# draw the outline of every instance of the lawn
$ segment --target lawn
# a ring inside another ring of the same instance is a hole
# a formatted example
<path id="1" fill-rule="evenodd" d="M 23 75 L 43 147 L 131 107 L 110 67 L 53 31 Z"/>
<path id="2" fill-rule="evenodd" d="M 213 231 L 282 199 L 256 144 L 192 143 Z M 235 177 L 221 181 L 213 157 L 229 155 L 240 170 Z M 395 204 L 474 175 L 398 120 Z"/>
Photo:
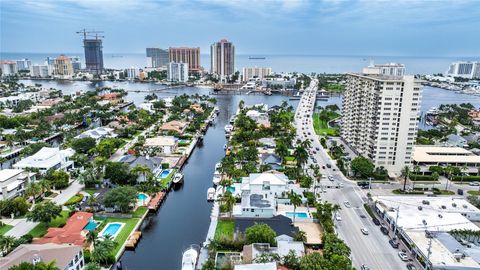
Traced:
<path id="1" fill-rule="evenodd" d="M 338 113 L 331 111 L 327 111 L 328 119 L 328 121 L 322 120 L 319 118 L 320 113 L 314 113 L 313 116 L 313 122 L 315 133 L 318 135 L 337 136 L 338 134 L 338 128 L 331 128 L 328 126 L 328 122 L 340 116 Z"/>
<path id="2" fill-rule="evenodd" d="M 480 196 L 480 191 L 469 190 L 469 191 L 466 192 L 470 195 L 479 196 Z"/>
<path id="3" fill-rule="evenodd" d="M 83 194 L 77 193 L 77 194 L 73 196 L 65 203 L 63 204 L 66 205 L 71 205 L 81 201 L 83 198 L 84 197 Z"/>
<path id="4" fill-rule="evenodd" d="M 140 219 L 138 218 L 107 218 L 105 222 L 106 225 L 110 222 L 118 222 L 125 223 L 125 225 L 120 232 L 113 241 L 117 243 L 117 245 L 113 252 L 113 255 L 116 256 L 125 241 L 126 241 Z"/>
<path id="5" fill-rule="evenodd" d="M 37 237 L 41 237 L 47 233 L 47 229 L 50 227 L 58 228 L 59 227 L 63 227 L 69 217 L 69 211 L 62 211 L 61 213 L 61 217 L 58 217 L 50 222 L 48 225 L 42 222 L 40 223 L 28 233 L 34 237 L 37 238 Z"/>
<path id="6" fill-rule="evenodd" d="M 148 208 L 145 206 L 141 206 L 139 207 L 134 211 L 133 216 L 135 218 L 141 218 L 147 211 L 148 213 Z"/>
<path id="7" fill-rule="evenodd" d="M 334 92 L 338 92 L 340 93 L 344 91 L 345 87 L 344 85 L 340 84 L 331 83 L 329 84 L 325 87 L 327 91 Z"/>
<path id="8" fill-rule="evenodd" d="M 3 224 L 5 225 L 0 226 L 0 235 L 3 235 L 11 229 L 14 227 L 11 225 Z"/>
<path id="9" fill-rule="evenodd" d="M 169 187 L 170 183 L 172 180 L 173 176 L 176 172 L 176 170 L 174 169 L 172 169 L 168 176 L 162 179 L 160 179 L 160 186 L 165 189 Z"/>
<path id="10" fill-rule="evenodd" d="M 234 221 L 230 220 L 218 220 L 218 221 L 214 237 L 214 239 L 219 239 L 222 235 L 227 237 L 230 239 L 234 238 L 233 237 L 234 229 Z"/>

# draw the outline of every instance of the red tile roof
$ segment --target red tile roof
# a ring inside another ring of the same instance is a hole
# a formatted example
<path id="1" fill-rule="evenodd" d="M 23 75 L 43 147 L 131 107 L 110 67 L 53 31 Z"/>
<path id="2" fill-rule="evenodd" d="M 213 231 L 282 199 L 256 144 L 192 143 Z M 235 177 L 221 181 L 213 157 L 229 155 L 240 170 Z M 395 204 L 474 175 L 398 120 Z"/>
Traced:
<path id="1" fill-rule="evenodd" d="M 66 244 L 83 245 L 86 235 L 86 230 L 83 229 L 88 223 L 93 216 L 93 213 L 81 212 L 77 212 L 70 217 L 67 221 L 66 225 L 62 228 L 49 228 L 47 234 L 43 237 L 35 241 L 36 244 L 54 243 L 59 244 Z"/>

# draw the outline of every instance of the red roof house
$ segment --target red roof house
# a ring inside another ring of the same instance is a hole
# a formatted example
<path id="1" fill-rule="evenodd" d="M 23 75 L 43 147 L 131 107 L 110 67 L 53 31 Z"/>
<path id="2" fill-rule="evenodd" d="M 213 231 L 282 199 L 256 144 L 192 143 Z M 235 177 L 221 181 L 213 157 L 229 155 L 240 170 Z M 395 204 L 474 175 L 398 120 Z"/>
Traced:
<path id="1" fill-rule="evenodd" d="M 77 212 L 70 217 L 67 221 L 66 225 L 62 228 L 49 228 L 47 234 L 33 243 L 38 244 L 53 243 L 60 244 L 71 244 L 75 245 L 82 246 L 86 237 L 88 231 L 84 229 L 85 227 L 93 217 L 93 213 L 83 212 Z"/>

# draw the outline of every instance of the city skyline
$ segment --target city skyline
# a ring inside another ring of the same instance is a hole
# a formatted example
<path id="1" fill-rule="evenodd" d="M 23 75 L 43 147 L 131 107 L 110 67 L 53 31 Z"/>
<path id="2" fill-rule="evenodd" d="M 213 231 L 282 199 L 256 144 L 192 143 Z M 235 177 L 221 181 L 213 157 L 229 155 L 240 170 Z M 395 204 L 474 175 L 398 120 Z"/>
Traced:
<path id="1" fill-rule="evenodd" d="M 359 1 L 268 1 L 257 3 L 242 1 L 131 1 L 127 2 L 87 0 L 77 1 L 3 1 L 0 7 L 2 12 L 1 21 L 0 52 L 82 52 L 81 39 L 74 32 L 85 28 L 105 31 L 104 53 L 144 53 L 146 47 L 200 47 L 201 51 L 208 52 L 211 42 L 225 38 L 235 43 L 239 54 L 354 55 L 429 56 L 480 56 L 479 37 L 472 34 L 480 27 L 480 14 L 475 1 L 416 1 L 394 2 Z M 127 16 L 135 13 L 142 16 Z M 91 23 L 91 18 L 96 18 L 95 22 Z"/>

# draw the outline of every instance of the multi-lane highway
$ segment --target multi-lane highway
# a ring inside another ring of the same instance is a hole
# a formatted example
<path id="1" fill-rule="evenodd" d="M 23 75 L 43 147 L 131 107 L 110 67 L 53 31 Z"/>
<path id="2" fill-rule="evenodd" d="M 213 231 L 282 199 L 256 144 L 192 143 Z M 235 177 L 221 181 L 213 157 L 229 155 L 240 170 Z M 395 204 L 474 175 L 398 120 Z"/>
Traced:
<path id="1" fill-rule="evenodd" d="M 345 177 L 338 169 L 321 145 L 318 137 L 314 132 L 312 115 L 314 110 L 318 80 L 312 80 L 310 86 L 304 91 L 297 108 L 295 116 L 295 126 L 297 130 L 297 138 L 301 140 L 310 139 L 312 143 L 311 153 L 311 157 L 308 164 L 317 164 L 320 166 L 322 175 L 331 176 L 344 186 L 339 189 L 329 189 L 325 192 L 320 193 L 321 199 L 326 200 L 334 204 L 339 204 L 342 208 L 337 215 L 341 217 L 335 220 L 336 231 L 341 239 L 343 239 L 352 250 L 352 261 L 354 266 L 358 269 L 365 264 L 371 269 L 406 269 L 406 265 L 398 256 L 398 249 L 392 248 L 388 242 L 389 238 L 381 233 L 378 226 L 373 223 L 370 217 L 364 209 L 363 205 L 366 201 L 366 197 L 362 190 L 353 182 Z M 362 228 L 368 230 L 368 236 L 361 232 Z M 344 203 L 348 202 L 348 208 Z"/>

